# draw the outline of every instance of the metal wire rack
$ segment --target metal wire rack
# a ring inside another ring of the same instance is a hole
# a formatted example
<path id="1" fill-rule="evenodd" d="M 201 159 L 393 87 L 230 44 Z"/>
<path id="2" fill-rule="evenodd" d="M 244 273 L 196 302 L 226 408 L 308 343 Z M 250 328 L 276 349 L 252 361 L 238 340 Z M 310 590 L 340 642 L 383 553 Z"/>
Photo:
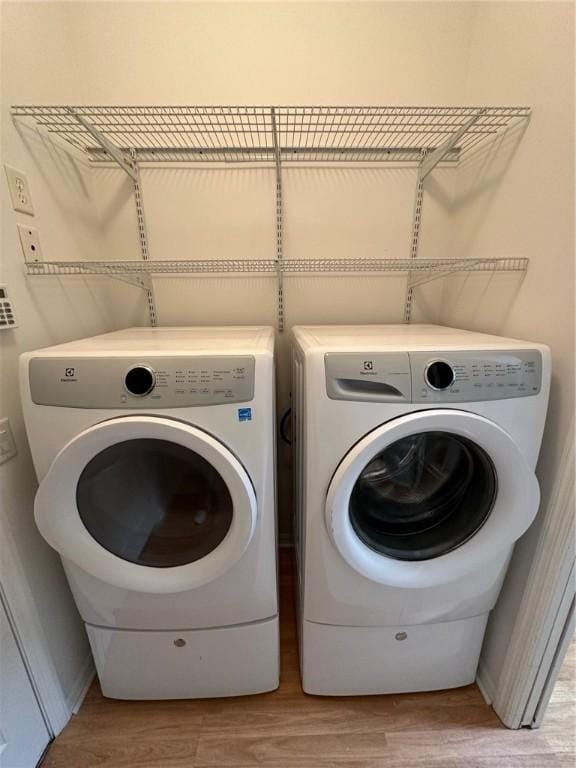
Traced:
<path id="1" fill-rule="evenodd" d="M 50 133 L 56 134 L 97 163 L 116 159 L 96 136 L 94 130 L 120 152 L 133 152 L 137 161 L 188 162 L 274 162 L 276 141 L 282 162 L 341 161 L 418 162 L 424 152 L 431 153 L 465 127 L 456 143 L 443 159 L 454 163 L 466 152 L 516 122 L 527 118 L 531 112 L 528 107 L 462 107 L 244 106 L 14 106 L 11 114 L 16 117 L 32 119 Z"/>
<path id="2" fill-rule="evenodd" d="M 33 262 L 25 264 L 29 275 L 107 275 L 141 287 L 146 293 L 151 325 L 158 324 L 152 276 L 175 274 L 272 274 L 276 275 L 278 328 L 284 330 L 284 277 L 297 274 L 348 273 L 407 273 L 404 319 L 410 323 L 414 289 L 425 282 L 456 272 L 500 271 L 525 272 L 529 261 L 525 258 L 473 259 L 419 259 L 418 253 L 425 178 L 441 162 L 456 165 L 463 155 L 510 128 L 528 121 L 531 108 L 507 106 L 489 107 L 456 106 L 452 107 L 254 106 L 12 106 L 12 117 L 31 121 L 83 153 L 94 163 L 116 162 L 133 181 L 141 261 Z M 139 168 L 142 162 L 227 163 L 268 163 L 276 173 L 276 258 L 264 260 L 239 260 L 235 259 L 158 261 L 150 256 Z M 284 224 L 282 165 L 295 162 L 412 163 L 418 168 L 409 259 L 285 259 L 283 245 Z"/>
<path id="3" fill-rule="evenodd" d="M 529 264 L 527 258 L 464 259 L 420 259 L 415 263 L 410 259 L 390 259 L 287 259 L 282 262 L 281 271 L 287 275 L 337 273 L 413 273 L 413 284 L 420 284 L 434 278 L 457 272 L 524 272 Z M 31 275 L 79 275 L 136 276 L 141 278 L 146 275 L 203 274 L 263 274 L 276 275 L 278 268 L 277 260 L 176 260 L 60 262 L 27 262 L 27 272 Z"/>

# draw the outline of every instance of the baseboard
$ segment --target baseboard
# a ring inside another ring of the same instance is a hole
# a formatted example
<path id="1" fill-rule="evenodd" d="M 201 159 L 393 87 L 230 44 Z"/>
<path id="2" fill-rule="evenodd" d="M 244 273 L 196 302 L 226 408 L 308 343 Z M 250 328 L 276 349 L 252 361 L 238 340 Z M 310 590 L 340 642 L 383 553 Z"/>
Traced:
<path id="1" fill-rule="evenodd" d="M 493 701 L 495 689 L 495 685 L 482 660 L 480 660 L 476 677 L 476 683 L 486 703 L 491 706 Z"/>
<path id="2" fill-rule="evenodd" d="M 71 714 L 77 714 L 80 708 L 88 690 L 95 676 L 96 672 L 92 656 L 88 655 L 82 668 L 77 676 L 74 684 L 70 692 L 66 698 Z"/>

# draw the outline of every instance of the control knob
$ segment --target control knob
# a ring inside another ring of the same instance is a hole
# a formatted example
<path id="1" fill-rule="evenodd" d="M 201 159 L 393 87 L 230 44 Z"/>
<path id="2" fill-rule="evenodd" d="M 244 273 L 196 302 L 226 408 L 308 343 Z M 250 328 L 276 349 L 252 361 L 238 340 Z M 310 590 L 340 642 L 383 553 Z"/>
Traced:
<path id="1" fill-rule="evenodd" d="M 454 382 L 455 376 L 454 371 L 451 365 L 443 361 L 433 361 L 427 365 L 424 376 L 428 386 L 437 391 L 441 391 L 447 389 Z"/>
<path id="2" fill-rule="evenodd" d="M 155 385 L 156 381 L 154 371 L 149 367 L 145 365 L 137 365 L 130 369 L 125 376 L 125 386 L 127 391 L 133 395 L 138 396 L 144 396 L 151 392 Z"/>

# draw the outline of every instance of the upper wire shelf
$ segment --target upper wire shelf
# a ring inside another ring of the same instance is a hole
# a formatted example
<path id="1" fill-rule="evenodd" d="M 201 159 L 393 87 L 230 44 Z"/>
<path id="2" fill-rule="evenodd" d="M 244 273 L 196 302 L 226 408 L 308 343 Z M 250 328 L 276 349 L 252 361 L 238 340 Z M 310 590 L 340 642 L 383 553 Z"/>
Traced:
<path id="1" fill-rule="evenodd" d="M 97 138 L 102 135 L 112 151 L 117 150 L 139 162 L 275 162 L 279 156 L 282 162 L 418 162 L 457 135 L 459 140 L 443 155 L 443 162 L 458 162 L 465 153 L 529 116 L 531 108 L 519 106 L 479 107 L 445 107 L 225 106 L 12 106 L 12 116 L 22 118 L 31 118 L 40 126 L 87 155 L 94 163 L 109 162 L 115 157 Z"/>

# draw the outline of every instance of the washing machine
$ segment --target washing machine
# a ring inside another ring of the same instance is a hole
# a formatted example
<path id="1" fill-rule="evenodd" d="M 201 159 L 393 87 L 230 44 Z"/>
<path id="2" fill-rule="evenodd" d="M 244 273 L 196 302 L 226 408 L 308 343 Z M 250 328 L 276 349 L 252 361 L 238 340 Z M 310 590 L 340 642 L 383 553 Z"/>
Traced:
<path id="1" fill-rule="evenodd" d="M 544 345 L 430 325 L 354 326 L 298 327 L 293 330 L 293 430 L 295 438 L 297 587 L 301 671 L 305 692 L 322 695 L 353 695 L 421 691 L 462 686 L 474 681 L 487 618 L 497 599 L 515 542 L 531 525 L 540 503 L 535 468 L 545 422 L 550 380 L 550 353 Z"/>
<path id="2" fill-rule="evenodd" d="M 276 547 L 273 330 L 262 327 L 221 328 L 133 328 L 23 354 L 21 361 L 21 392 L 28 437 L 39 482 L 34 515 L 42 536 L 60 554 L 70 586 L 86 627 L 104 696 L 125 699 L 161 699 L 232 696 L 276 689 L 279 679 L 279 652 Z"/>

